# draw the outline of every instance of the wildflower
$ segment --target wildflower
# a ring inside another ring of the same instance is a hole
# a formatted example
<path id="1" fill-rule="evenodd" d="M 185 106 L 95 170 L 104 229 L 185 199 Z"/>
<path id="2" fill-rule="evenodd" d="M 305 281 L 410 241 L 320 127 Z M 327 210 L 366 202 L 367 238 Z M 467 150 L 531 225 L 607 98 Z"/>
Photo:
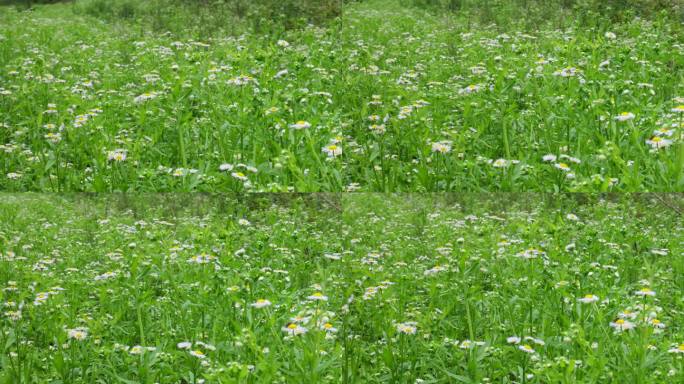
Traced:
<path id="1" fill-rule="evenodd" d="M 578 221 L 580 220 L 578 216 L 572 213 L 568 213 L 566 216 L 567 219 L 573 221 Z"/>
<path id="2" fill-rule="evenodd" d="M 139 355 L 143 353 L 144 352 L 144 348 L 142 346 L 138 345 L 131 347 L 131 350 L 130 348 L 129 353 L 136 355 Z"/>
<path id="3" fill-rule="evenodd" d="M 599 297 L 595 295 L 591 294 L 588 294 L 583 297 L 577 300 L 583 303 L 593 303 L 599 301 Z"/>
<path id="4" fill-rule="evenodd" d="M 536 249 L 531 248 L 517 254 L 516 256 L 521 258 L 528 259 L 534 259 L 538 257 L 539 256 L 545 257 L 546 255 L 547 254 L 543 251 Z"/>
<path id="5" fill-rule="evenodd" d="M 199 350 L 193 350 L 189 351 L 189 354 L 200 359 L 205 359 L 206 357 L 205 353 Z"/>
<path id="6" fill-rule="evenodd" d="M 335 144 L 331 144 L 322 148 L 322 152 L 328 155 L 328 157 L 333 158 L 341 155 L 342 153 L 342 147 L 339 146 Z"/>
<path id="7" fill-rule="evenodd" d="M 432 268 L 425 271 L 424 270 L 424 275 L 427 276 L 439 273 L 440 272 L 447 270 L 447 267 L 439 265 L 436 265 L 436 266 Z"/>
<path id="8" fill-rule="evenodd" d="M 41 292 L 37 294 L 34 300 L 34 305 L 41 305 L 48 299 L 50 294 L 46 292 Z"/>
<path id="9" fill-rule="evenodd" d="M 269 306 L 272 304 L 269 300 L 263 299 L 258 299 L 257 301 L 251 304 L 250 305 L 255 308 L 264 308 Z"/>
<path id="10" fill-rule="evenodd" d="M 278 79 L 288 74 L 290 72 L 286 69 L 285 69 L 276 73 L 273 77 L 276 79 Z M 267 114 L 269 114 L 268 112 Z"/>
<path id="11" fill-rule="evenodd" d="M 518 349 L 526 353 L 533 354 L 531 353 L 535 353 L 535 351 L 530 345 L 526 344 L 518 347 Z"/>
<path id="12" fill-rule="evenodd" d="M 433 152 L 442 153 L 449 153 L 452 149 L 450 141 L 442 141 L 438 142 L 432 143 L 432 148 L 431 148 Z"/>
<path id="13" fill-rule="evenodd" d="M 645 287 L 639 290 L 640 291 L 635 292 L 635 295 L 640 296 L 655 296 L 656 294 L 654 291 L 647 287 Z"/>
<path id="14" fill-rule="evenodd" d="M 305 334 L 308 330 L 308 329 L 299 325 L 295 323 L 291 323 L 284 327 L 283 326 L 282 331 L 287 333 L 287 334 L 291 336 L 295 336 Z"/>
<path id="15" fill-rule="evenodd" d="M 609 31 L 604 34 L 604 35 L 607 39 L 611 39 L 612 40 L 616 39 L 616 34 L 612 32 Z"/>
<path id="16" fill-rule="evenodd" d="M 251 82 L 255 82 L 255 81 L 252 77 L 244 75 L 242 75 L 229 79 L 226 84 L 232 85 L 241 86 L 249 84 Z"/>
<path id="17" fill-rule="evenodd" d="M 460 90 L 460 93 L 463 94 L 470 94 L 475 93 L 481 90 L 481 86 L 476 84 L 472 84 Z"/>
<path id="18" fill-rule="evenodd" d="M 281 39 L 279 40 L 278 40 L 276 44 L 280 47 L 285 48 L 289 47 L 291 45 L 286 41 Z"/>
<path id="19" fill-rule="evenodd" d="M 186 342 L 179 342 L 177 345 L 178 348 L 181 349 L 187 349 L 191 348 L 192 344 L 193 343 L 189 342 L 185 341 Z"/>
<path id="20" fill-rule="evenodd" d="M 196 255 L 191 257 L 188 261 L 188 263 L 201 264 L 206 264 L 210 262 L 215 259 L 215 256 L 210 255 L 203 253 L 202 254 Z"/>
<path id="21" fill-rule="evenodd" d="M 235 172 L 231 173 L 231 176 L 241 181 L 246 181 L 248 180 L 247 176 L 243 173 L 238 171 L 239 172 Z"/>
<path id="22" fill-rule="evenodd" d="M 654 318 L 652 319 L 650 319 L 649 322 L 654 328 L 659 329 L 663 329 L 667 326 L 658 319 Z"/>
<path id="23" fill-rule="evenodd" d="M 328 299 L 328 297 L 324 295 L 320 292 L 317 292 L 312 295 L 308 296 L 307 299 L 313 301 L 327 301 Z"/>
<path id="24" fill-rule="evenodd" d="M 224 164 L 220 164 L 219 169 L 219 170 L 223 172 L 228 171 L 229 171 L 233 170 L 234 166 L 232 164 L 226 163 L 222 163 Z"/>
<path id="25" fill-rule="evenodd" d="M 22 317 L 22 312 L 20 311 L 9 311 L 4 313 L 11 321 L 17 321 L 21 319 Z"/>
<path id="26" fill-rule="evenodd" d="M 670 110 L 675 113 L 684 113 L 684 105 L 679 105 L 675 107 Z"/>
<path id="27" fill-rule="evenodd" d="M 552 162 L 556 161 L 557 157 L 555 155 L 551 154 L 547 154 L 542 157 L 542 160 L 545 162 Z"/>
<path id="28" fill-rule="evenodd" d="M 665 148 L 671 145 L 673 141 L 664 138 L 660 136 L 654 136 L 650 139 L 645 141 L 647 144 L 651 146 L 652 149 L 658 149 Z"/>
<path id="29" fill-rule="evenodd" d="M 396 327 L 397 331 L 404 334 L 408 334 L 412 335 L 416 333 L 417 329 L 416 324 L 413 322 L 409 322 L 405 323 L 400 323 L 396 325 Z"/>
<path id="30" fill-rule="evenodd" d="M 674 134 L 674 130 L 670 129 L 667 128 L 667 127 L 663 127 L 654 131 L 653 132 L 655 136 L 665 136 L 670 137 Z"/>
<path id="31" fill-rule="evenodd" d="M 369 126 L 369 128 L 373 133 L 377 134 L 381 134 L 385 133 L 386 129 L 386 128 L 385 124 L 373 124 Z"/>
<path id="32" fill-rule="evenodd" d="M 74 339 L 78 341 L 86 340 L 87 336 L 87 329 L 83 328 L 74 328 L 76 329 L 72 329 L 68 330 L 68 338 L 70 339 Z"/>
<path id="33" fill-rule="evenodd" d="M 560 162 L 562 163 L 558 163 L 554 164 L 554 167 L 560 170 L 565 172 L 569 172 L 571 170 L 568 164 L 564 163 Z"/>
<path id="34" fill-rule="evenodd" d="M 510 164 L 510 162 L 508 160 L 499 158 L 492 163 L 493 167 L 498 168 L 504 168 L 509 166 Z"/>
<path id="35" fill-rule="evenodd" d="M 62 139 L 61 135 L 58 131 L 57 133 L 50 132 L 43 136 L 49 141 L 49 142 L 55 144 L 59 143 Z"/>
<path id="36" fill-rule="evenodd" d="M 512 344 L 518 344 L 521 342 L 521 338 L 516 336 L 511 336 L 506 339 L 507 343 Z"/>
<path id="37" fill-rule="evenodd" d="M 107 157 L 108 161 L 122 162 L 126 160 L 127 156 L 127 151 L 122 149 L 115 149 L 117 150 L 110 151 L 108 152 Z"/>
<path id="38" fill-rule="evenodd" d="M 247 226 L 251 225 L 250 221 L 246 219 L 242 218 L 241 217 L 238 221 L 238 224 L 242 226 Z"/>
<path id="39" fill-rule="evenodd" d="M 545 344 L 545 343 L 542 339 L 536 338 L 530 336 L 526 336 L 525 339 L 525 340 L 530 341 L 538 345 L 544 346 Z"/>
<path id="40" fill-rule="evenodd" d="M 623 319 L 619 319 L 615 321 L 610 323 L 610 326 L 616 330 L 618 332 L 628 330 L 635 328 L 635 324 L 629 321 Z"/>
<path id="41" fill-rule="evenodd" d="M 555 71 L 554 74 L 555 76 L 566 77 L 573 77 L 577 75 L 578 71 L 575 67 L 567 67 L 560 70 Z"/>
<path id="42" fill-rule="evenodd" d="M 637 317 L 637 313 L 632 312 L 628 310 L 626 310 L 618 314 L 618 317 L 621 319 L 634 319 Z"/>
<path id="43" fill-rule="evenodd" d="M 674 348 L 669 349 L 668 352 L 671 353 L 684 354 L 684 343 L 683 343 Z"/>
<path id="44" fill-rule="evenodd" d="M 157 97 L 158 95 L 157 93 L 153 92 L 146 92 L 134 98 L 134 102 L 137 103 L 142 103 L 146 101 L 151 100 Z"/>
<path id="45" fill-rule="evenodd" d="M 321 327 L 324 331 L 328 332 L 333 333 L 337 332 L 337 330 L 331 323 L 327 322 Z"/>
<path id="46" fill-rule="evenodd" d="M 622 122 L 634 119 L 635 117 L 635 115 L 633 113 L 629 112 L 621 112 L 617 117 L 616 115 L 615 120 Z"/>
<path id="47" fill-rule="evenodd" d="M 311 125 L 309 122 L 300 120 L 293 124 L 289 124 L 291 125 L 289 127 L 297 130 L 306 129 L 311 127 Z"/>

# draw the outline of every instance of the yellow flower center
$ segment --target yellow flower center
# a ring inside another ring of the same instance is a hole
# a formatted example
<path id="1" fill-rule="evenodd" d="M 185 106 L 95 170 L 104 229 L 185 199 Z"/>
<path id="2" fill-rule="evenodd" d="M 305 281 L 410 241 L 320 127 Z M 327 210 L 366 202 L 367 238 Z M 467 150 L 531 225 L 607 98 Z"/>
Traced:
<path id="1" fill-rule="evenodd" d="M 288 325 L 287 328 L 292 330 L 297 328 L 297 325 L 293 323 L 292 323 Z"/>

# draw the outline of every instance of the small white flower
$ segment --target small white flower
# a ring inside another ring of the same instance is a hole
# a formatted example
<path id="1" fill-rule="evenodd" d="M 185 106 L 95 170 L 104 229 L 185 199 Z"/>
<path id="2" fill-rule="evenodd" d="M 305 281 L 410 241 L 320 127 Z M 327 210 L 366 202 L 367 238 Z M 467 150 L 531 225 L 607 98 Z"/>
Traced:
<path id="1" fill-rule="evenodd" d="M 190 349 L 192 345 L 192 343 L 190 342 L 184 341 L 186 342 L 179 342 L 177 345 L 178 348 L 181 349 Z"/>
<path id="2" fill-rule="evenodd" d="M 293 124 L 290 124 L 289 127 L 297 130 L 306 129 L 311 127 L 311 125 L 309 122 L 300 120 Z"/>
<path id="3" fill-rule="evenodd" d="M 337 328 L 334 327 L 331 323 L 327 322 L 328 323 L 323 324 L 321 328 L 323 330 L 326 332 L 333 333 L 337 332 Z"/>
<path id="4" fill-rule="evenodd" d="M 224 163 L 220 165 L 219 168 L 220 171 L 232 171 L 234 167 L 232 164 L 226 163 Z"/>
<path id="5" fill-rule="evenodd" d="M 571 169 L 568 164 L 564 163 L 560 162 L 562 163 L 558 163 L 554 164 L 554 167 L 564 172 L 569 172 Z"/>
<path id="6" fill-rule="evenodd" d="M 322 152 L 328 155 L 328 157 L 333 158 L 341 155 L 342 153 L 342 147 L 336 144 L 331 144 L 322 148 Z"/>
<path id="7" fill-rule="evenodd" d="M 512 344 L 518 344 L 521 342 L 521 338 L 517 336 L 511 336 L 506 339 L 507 343 Z"/>
<path id="8" fill-rule="evenodd" d="M 504 168 L 509 166 L 510 164 L 510 162 L 508 160 L 500 158 L 500 159 L 495 160 L 492 164 L 493 167 L 498 168 Z"/>
<path id="9" fill-rule="evenodd" d="M 610 323 L 610 326 L 616 330 L 618 332 L 629 330 L 635 328 L 635 324 L 627 320 L 621 319 L 619 319 L 615 321 Z"/>
<path id="10" fill-rule="evenodd" d="M 241 181 L 247 181 L 248 179 L 246 175 L 244 173 L 240 172 L 234 172 L 230 174 L 232 177 L 237 179 Z"/>
<path id="11" fill-rule="evenodd" d="M 74 328 L 76 329 L 72 329 L 68 330 L 68 338 L 78 340 L 76 341 L 81 341 L 86 339 L 88 335 L 87 330 L 86 328 Z"/>
<path id="12" fill-rule="evenodd" d="M 432 152 L 443 153 L 447 153 L 451 152 L 452 146 L 451 148 L 452 143 L 449 141 L 441 141 L 433 143 L 432 144 L 431 148 Z"/>
<path id="13" fill-rule="evenodd" d="M 588 294 L 577 300 L 579 301 L 586 304 L 590 303 L 594 303 L 599 301 L 599 297 L 595 295 L 591 294 Z"/>
<path id="14" fill-rule="evenodd" d="M 676 347 L 668 350 L 669 354 L 670 353 L 684 354 L 684 343 Z"/>
<path id="15" fill-rule="evenodd" d="M 130 354 L 139 355 L 143 353 L 144 352 L 144 348 L 142 346 L 138 345 L 131 347 L 129 351 Z"/>
<path id="16" fill-rule="evenodd" d="M 257 301 L 249 305 L 255 308 L 264 308 L 269 306 L 272 304 L 269 300 L 263 299 L 258 299 Z"/>
<path id="17" fill-rule="evenodd" d="M 308 296 L 307 299 L 313 301 L 327 301 L 328 299 L 328 297 L 324 295 L 320 292 L 317 292 L 312 295 Z"/>
<path id="18" fill-rule="evenodd" d="M 635 295 L 640 296 L 655 296 L 656 294 L 657 293 L 649 288 L 645 287 L 639 290 L 640 291 L 635 292 Z"/>
<path id="19" fill-rule="evenodd" d="M 664 138 L 660 136 L 655 136 L 645 142 L 652 147 L 651 148 L 656 150 L 668 147 L 672 144 L 672 141 Z"/>
<path id="20" fill-rule="evenodd" d="M 621 112 L 617 117 L 616 115 L 615 120 L 622 122 L 634 119 L 635 117 L 635 115 L 633 113 L 629 112 Z"/>
<path id="21" fill-rule="evenodd" d="M 405 334 L 413 335 L 417 332 L 417 328 L 415 323 L 413 322 L 408 322 L 406 323 L 400 323 L 396 325 L 396 328 L 398 332 Z"/>
<path id="22" fill-rule="evenodd" d="M 542 160 L 545 162 L 552 162 L 556 161 L 557 158 L 556 155 L 552 154 L 547 154 L 542 157 Z"/>
<path id="23" fill-rule="evenodd" d="M 299 325 L 295 323 L 290 323 L 285 327 L 281 328 L 284 333 L 285 331 L 288 335 L 292 336 L 295 336 L 305 334 L 308 330 L 308 329 Z"/>
<path id="24" fill-rule="evenodd" d="M 108 161 L 122 162 L 126 160 L 127 156 L 127 151 L 123 149 L 117 149 L 112 151 L 108 151 L 107 156 Z"/>
<path id="25" fill-rule="evenodd" d="M 525 344 L 518 347 L 518 349 L 526 353 L 532 354 L 536 352 L 535 351 L 530 345 Z"/>

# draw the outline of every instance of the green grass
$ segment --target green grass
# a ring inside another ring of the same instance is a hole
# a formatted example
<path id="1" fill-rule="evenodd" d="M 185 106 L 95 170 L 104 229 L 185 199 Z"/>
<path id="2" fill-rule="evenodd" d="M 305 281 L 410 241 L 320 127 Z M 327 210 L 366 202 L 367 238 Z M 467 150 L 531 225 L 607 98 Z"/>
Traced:
<path id="1" fill-rule="evenodd" d="M 313 195 L 309 196 L 63 195 L 4 194 L 0 206 L 0 383 L 226 383 L 488 383 L 659 383 L 684 381 L 684 355 L 671 351 L 684 342 L 682 282 L 684 241 L 681 216 L 682 195 L 569 196 L 517 195 Z M 618 333 L 610 326 L 626 311 L 635 328 Z M 299 314 L 304 318 L 293 322 L 309 331 L 293 337 L 282 330 Z M 638 296 L 643 287 L 653 290 L 656 296 Z M 251 306 L 265 299 L 272 304 L 261 309 Z M 594 303 L 579 302 L 587 295 L 598 296 Z M 206 263 L 192 262 L 197 255 L 207 255 Z M 325 301 L 308 298 L 318 292 L 327 297 Z M 177 346 L 182 342 L 193 343 L 189 351 Z M 191 349 L 207 355 L 203 360 L 191 354 Z M 522 339 L 518 345 L 507 340 L 514 335 Z M 337 332 L 320 329 L 325 322 Z M 528 344 L 534 354 L 519 349 Z M 654 318 L 666 327 L 656 329 Z"/>
<path id="2" fill-rule="evenodd" d="M 0 8 L 0 77 L 3 91 L 0 97 L 1 189 L 11 191 L 345 191 L 681 191 L 684 185 L 682 116 L 673 109 L 684 102 L 684 49 L 680 24 L 663 19 L 639 20 L 593 28 L 573 27 L 570 17 L 566 30 L 543 24 L 536 31 L 510 25 L 479 25 L 458 14 L 446 17 L 382 0 L 345 5 L 344 15 L 325 26 L 272 34 L 223 35 L 202 41 L 156 33 L 130 22 L 108 23 L 72 12 L 73 5 L 38 6 L 34 12 L 20 13 L 10 8 Z M 671 145 L 655 150 L 646 142 L 658 135 Z M 634 113 L 634 119 L 623 122 L 615 120 L 623 112 Z M 446 154 L 433 151 L 433 143 L 445 143 Z M 563 68 L 575 68 L 567 78 L 557 75 Z M 307 121 L 308 129 L 291 128 L 297 121 Z M 336 144 L 338 155 L 327 154 L 325 147 Z M 126 154 L 124 161 L 111 160 L 118 150 Z M 384 130 L 369 129 L 372 124 L 384 125 Z M 543 161 L 544 155 L 553 155 L 557 161 Z M 278 46 L 277 40 L 288 41 L 289 47 Z M 560 162 L 570 168 L 558 170 Z"/>

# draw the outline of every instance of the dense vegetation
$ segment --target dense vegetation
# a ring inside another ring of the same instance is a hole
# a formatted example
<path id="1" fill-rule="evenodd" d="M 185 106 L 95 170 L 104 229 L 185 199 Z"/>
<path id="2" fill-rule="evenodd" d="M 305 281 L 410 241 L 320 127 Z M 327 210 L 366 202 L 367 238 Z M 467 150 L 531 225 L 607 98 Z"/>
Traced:
<path id="1" fill-rule="evenodd" d="M 545 191 L 681 191 L 684 186 L 684 151 L 682 121 L 684 114 L 684 48 L 680 23 L 635 18 L 613 25 L 550 27 L 528 32 L 523 25 L 483 25 L 456 13 L 447 18 L 388 0 L 348 4 L 338 21 L 291 30 L 280 28 L 264 34 L 244 29 L 239 35 L 221 35 L 202 40 L 149 31 L 141 22 L 103 23 L 87 14 L 73 16 L 74 4 L 44 6 L 29 13 L 3 9 L 0 26 L 1 129 L 0 188 L 11 190 L 56 191 L 192 191 L 344 191 L 534 190 Z"/>
<path id="2" fill-rule="evenodd" d="M 266 196 L 211 197 L 182 195 L 160 196 L 4 195 L 0 202 L 0 362 L 0 383 L 273 383 L 655 383 L 684 381 L 684 328 L 681 323 L 684 264 L 684 227 L 675 209 L 682 209 L 682 196 L 639 196 L 631 197 L 506 195 L 405 196 L 350 194 L 343 196 L 276 197 L 276 205 Z"/>

